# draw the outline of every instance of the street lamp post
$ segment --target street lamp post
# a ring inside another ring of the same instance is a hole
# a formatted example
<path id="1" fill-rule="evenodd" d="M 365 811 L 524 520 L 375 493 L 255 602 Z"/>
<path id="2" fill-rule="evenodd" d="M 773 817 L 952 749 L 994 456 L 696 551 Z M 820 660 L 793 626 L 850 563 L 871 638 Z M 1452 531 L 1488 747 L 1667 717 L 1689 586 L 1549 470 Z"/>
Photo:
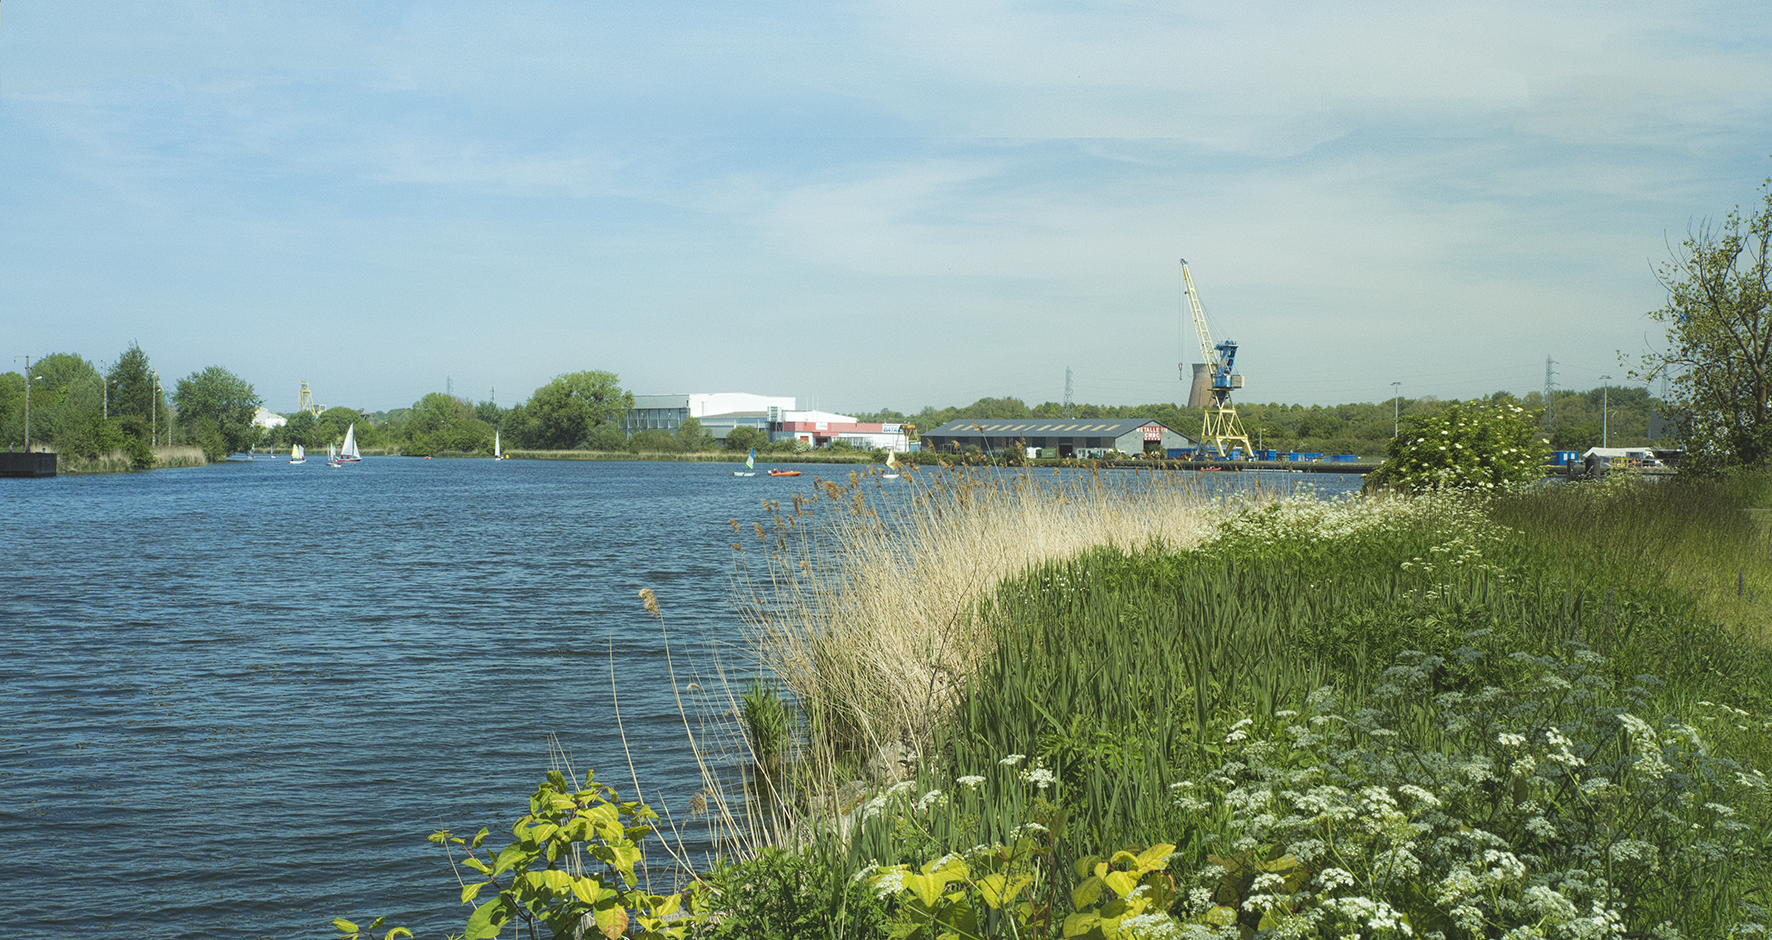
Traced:
<path id="1" fill-rule="evenodd" d="M 30 440 L 29 436 L 30 426 L 29 420 L 30 402 L 30 393 L 32 380 L 29 356 L 25 356 L 25 379 L 26 383 L 25 396 L 24 427 L 24 448 L 26 453 L 30 453 Z"/>
<path id="2" fill-rule="evenodd" d="M 1399 432 L 1400 418 L 1400 381 L 1392 381 L 1394 403 L 1393 412 L 1393 438 L 1397 437 Z"/>

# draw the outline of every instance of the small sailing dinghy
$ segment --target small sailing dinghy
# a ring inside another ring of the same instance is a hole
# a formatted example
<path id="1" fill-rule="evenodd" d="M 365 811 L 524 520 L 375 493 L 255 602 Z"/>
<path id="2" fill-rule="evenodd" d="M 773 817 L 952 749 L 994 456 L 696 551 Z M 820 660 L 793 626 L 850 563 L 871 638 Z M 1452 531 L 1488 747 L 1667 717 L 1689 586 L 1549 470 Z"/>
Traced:
<path id="1" fill-rule="evenodd" d="M 354 422 L 348 428 L 340 454 L 340 459 L 344 462 L 358 462 L 362 460 L 354 435 Z"/>
<path id="2" fill-rule="evenodd" d="M 502 453 L 499 430 L 495 429 L 494 460 L 500 460 L 505 459 Z"/>
<path id="3" fill-rule="evenodd" d="M 897 479 L 900 475 L 897 471 L 896 466 L 895 455 L 889 451 L 885 460 L 886 471 L 883 475 L 883 479 Z"/>
<path id="4" fill-rule="evenodd" d="M 754 459 L 755 453 L 753 446 L 750 450 L 745 461 L 746 471 L 733 471 L 732 475 L 736 477 L 750 477 L 755 475 L 754 466 Z"/>
<path id="5" fill-rule="evenodd" d="M 328 444 L 328 459 L 327 464 L 329 467 L 336 468 L 342 467 L 342 462 L 338 454 L 335 449 L 335 445 Z"/>
<path id="6" fill-rule="evenodd" d="M 291 456 L 288 463 L 293 464 L 304 464 L 306 459 L 305 456 L 305 450 L 300 443 L 292 445 Z"/>

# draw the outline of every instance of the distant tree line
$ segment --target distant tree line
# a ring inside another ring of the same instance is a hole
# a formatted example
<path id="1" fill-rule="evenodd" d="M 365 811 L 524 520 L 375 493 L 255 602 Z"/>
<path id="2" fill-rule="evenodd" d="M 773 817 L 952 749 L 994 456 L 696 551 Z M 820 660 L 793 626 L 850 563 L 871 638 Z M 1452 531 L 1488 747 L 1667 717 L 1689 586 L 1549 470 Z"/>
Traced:
<path id="1" fill-rule="evenodd" d="M 265 432 L 250 423 L 261 400 L 250 384 L 215 365 L 166 385 L 155 377 L 146 353 L 133 344 L 105 370 L 75 354 L 57 353 L 32 361 L 31 440 L 76 459 L 122 453 L 137 467 L 152 466 L 154 444 L 195 444 L 212 460 L 264 444 L 284 451 L 297 442 L 313 452 L 340 441 L 353 424 L 361 447 L 417 456 L 454 453 L 491 454 L 496 434 L 505 449 L 566 450 L 642 453 L 685 453 L 725 449 L 780 454 L 810 449 L 802 440 L 770 442 L 762 430 L 740 426 L 719 441 L 692 417 L 673 431 L 647 429 L 628 435 L 621 426 L 634 401 L 613 372 L 585 371 L 559 375 L 512 407 L 430 392 L 408 408 L 372 414 L 350 407 L 289 414 L 287 424 Z M 1398 419 L 1436 417 L 1452 403 L 1427 398 L 1327 406 L 1239 403 L 1238 409 L 1252 442 L 1262 449 L 1371 455 L 1383 453 Z M 1662 407 L 1643 387 L 1556 391 L 1548 402 L 1536 391 L 1519 398 L 1501 391 L 1480 400 L 1490 405 L 1516 404 L 1540 416 L 1540 437 L 1556 450 L 1584 450 L 1605 438 L 1615 446 L 1647 445 L 1651 416 Z M 1065 406 L 1052 401 L 1030 406 L 1018 398 L 983 398 L 966 407 L 925 408 L 912 416 L 890 410 L 856 415 L 863 422 L 911 423 L 924 432 L 955 419 L 1063 418 Z M 1139 405 L 1074 405 L 1070 413 L 1077 419 L 1153 418 L 1184 434 L 1197 435 L 1203 414 L 1170 402 Z M 14 446 L 23 446 L 25 376 L 14 372 L 0 375 L 0 436 Z M 831 449 L 853 449 L 840 440 Z"/>
<path id="2" fill-rule="evenodd" d="M 211 461 L 254 444 L 261 433 L 251 422 L 261 402 L 251 385 L 220 366 L 212 366 L 175 381 L 170 387 L 153 371 L 147 354 L 133 343 L 104 369 L 76 354 L 56 353 L 33 359 L 27 372 L 0 373 L 0 435 L 10 447 L 23 449 L 26 441 L 27 382 L 29 420 L 28 437 L 32 448 L 44 447 L 72 460 L 92 460 L 113 455 L 125 457 L 133 468 L 153 466 L 156 446 L 186 443 L 200 447 Z"/>
<path id="3" fill-rule="evenodd" d="M 1317 405 L 1237 403 L 1237 409 L 1252 442 L 1262 449 L 1324 453 L 1383 454 L 1398 420 L 1408 417 L 1436 417 L 1454 403 L 1426 397 L 1324 406 Z M 1491 405 L 1516 404 L 1541 415 L 1540 435 L 1555 450 L 1582 450 L 1602 444 L 1602 400 L 1605 404 L 1604 437 L 1613 446 L 1647 445 L 1651 414 L 1660 411 L 1660 403 L 1641 387 L 1612 386 L 1584 391 L 1554 390 L 1549 403 L 1537 390 L 1520 397 L 1501 391 L 1477 400 Z M 970 405 L 944 408 L 927 407 L 912 415 L 890 410 L 856 415 L 860 421 L 914 424 L 921 434 L 955 419 L 1057 419 L 1065 417 L 1065 406 L 1054 401 L 1030 406 L 1018 398 L 982 398 Z M 1139 405 L 1073 404 L 1070 414 L 1078 420 L 1134 418 L 1154 419 L 1191 438 L 1199 435 L 1203 412 L 1168 402 Z"/>

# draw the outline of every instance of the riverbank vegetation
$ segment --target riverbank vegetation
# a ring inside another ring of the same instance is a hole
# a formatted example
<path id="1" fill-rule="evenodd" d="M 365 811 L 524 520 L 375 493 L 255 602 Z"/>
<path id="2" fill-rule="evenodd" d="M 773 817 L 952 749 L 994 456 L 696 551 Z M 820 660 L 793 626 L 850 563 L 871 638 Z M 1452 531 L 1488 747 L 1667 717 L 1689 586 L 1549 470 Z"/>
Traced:
<path id="1" fill-rule="evenodd" d="M 1768 481 L 1746 477 L 1653 484 L 1619 473 L 1602 483 L 1372 494 L 1329 501 L 1274 491 L 1199 489 L 1196 475 L 1077 473 L 1045 475 L 965 468 L 911 473 L 909 488 L 860 470 L 731 525 L 736 584 L 762 670 L 751 683 L 720 693 L 720 669 L 678 666 L 707 786 L 684 810 L 716 838 L 721 857 L 693 873 L 702 920 L 671 931 L 722 937 L 1606 937 L 1741 937 L 1764 935 L 1772 823 L 1767 774 L 1772 708 L 1764 592 L 1772 583 L 1766 534 L 1744 511 Z"/>
<path id="2" fill-rule="evenodd" d="M 963 506 L 1017 534 L 1015 512 L 1064 515 L 1089 502 L 1087 492 L 1017 491 L 971 474 L 933 485 L 926 523 L 882 522 L 868 478 L 825 487 L 818 503 L 775 508 L 742 554 L 758 642 L 782 682 L 788 729 L 755 744 L 748 793 L 807 866 L 834 865 L 874 890 L 858 897 L 834 874 L 794 915 L 830 933 L 887 918 L 900 936 L 1232 936 L 1243 928 L 1296 936 L 1495 936 L 1520 928 L 1535 936 L 1750 936 L 1765 922 L 1768 723 L 1764 533 L 1744 519 L 1740 484 L 1649 484 L 1620 476 L 1603 485 L 1541 487 L 1492 497 L 1445 491 L 1321 502 L 1254 495 L 1248 510 L 1208 500 L 1150 515 L 1189 519 L 1191 528 L 1146 539 L 1115 524 L 1119 542 L 1042 557 L 978 537 Z M 766 852 L 750 863 L 771 878 L 788 861 Z M 726 878 L 743 886 L 751 868 L 740 864 Z M 909 536 L 894 555 L 889 526 Z"/>
<path id="3" fill-rule="evenodd" d="M 260 436 L 251 419 L 261 402 L 251 385 L 219 366 L 207 367 L 168 386 L 152 367 L 146 353 L 133 344 L 109 364 L 96 364 L 74 354 L 56 353 L 34 359 L 27 372 L 0 373 L 0 436 L 11 446 L 54 450 L 64 471 L 85 472 L 144 469 L 158 465 L 159 448 L 177 445 L 196 446 L 208 462 L 251 446 Z"/>

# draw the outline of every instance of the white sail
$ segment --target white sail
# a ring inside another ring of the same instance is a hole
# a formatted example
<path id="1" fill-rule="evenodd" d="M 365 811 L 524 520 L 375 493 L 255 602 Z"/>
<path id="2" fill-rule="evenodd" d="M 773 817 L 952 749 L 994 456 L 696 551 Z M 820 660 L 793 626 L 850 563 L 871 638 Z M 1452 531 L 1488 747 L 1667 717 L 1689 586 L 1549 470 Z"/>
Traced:
<path id="1" fill-rule="evenodd" d="M 495 459 L 501 459 L 502 455 L 500 440 L 499 431 L 495 429 L 495 446 L 494 453 Z"/>
<path id="2" fill-rule="evenodd" d="M 340 455 L 345 460 L 360 460 L 360 456 L 354 436 L 354 423 L 348 427 Z"/>
<path id="3" fill-rule="evenodd" d="M 305 451 L 302 445 L 298 443 L 293 445 L 292 444 L 290 463 L 305 462 Z"/>

